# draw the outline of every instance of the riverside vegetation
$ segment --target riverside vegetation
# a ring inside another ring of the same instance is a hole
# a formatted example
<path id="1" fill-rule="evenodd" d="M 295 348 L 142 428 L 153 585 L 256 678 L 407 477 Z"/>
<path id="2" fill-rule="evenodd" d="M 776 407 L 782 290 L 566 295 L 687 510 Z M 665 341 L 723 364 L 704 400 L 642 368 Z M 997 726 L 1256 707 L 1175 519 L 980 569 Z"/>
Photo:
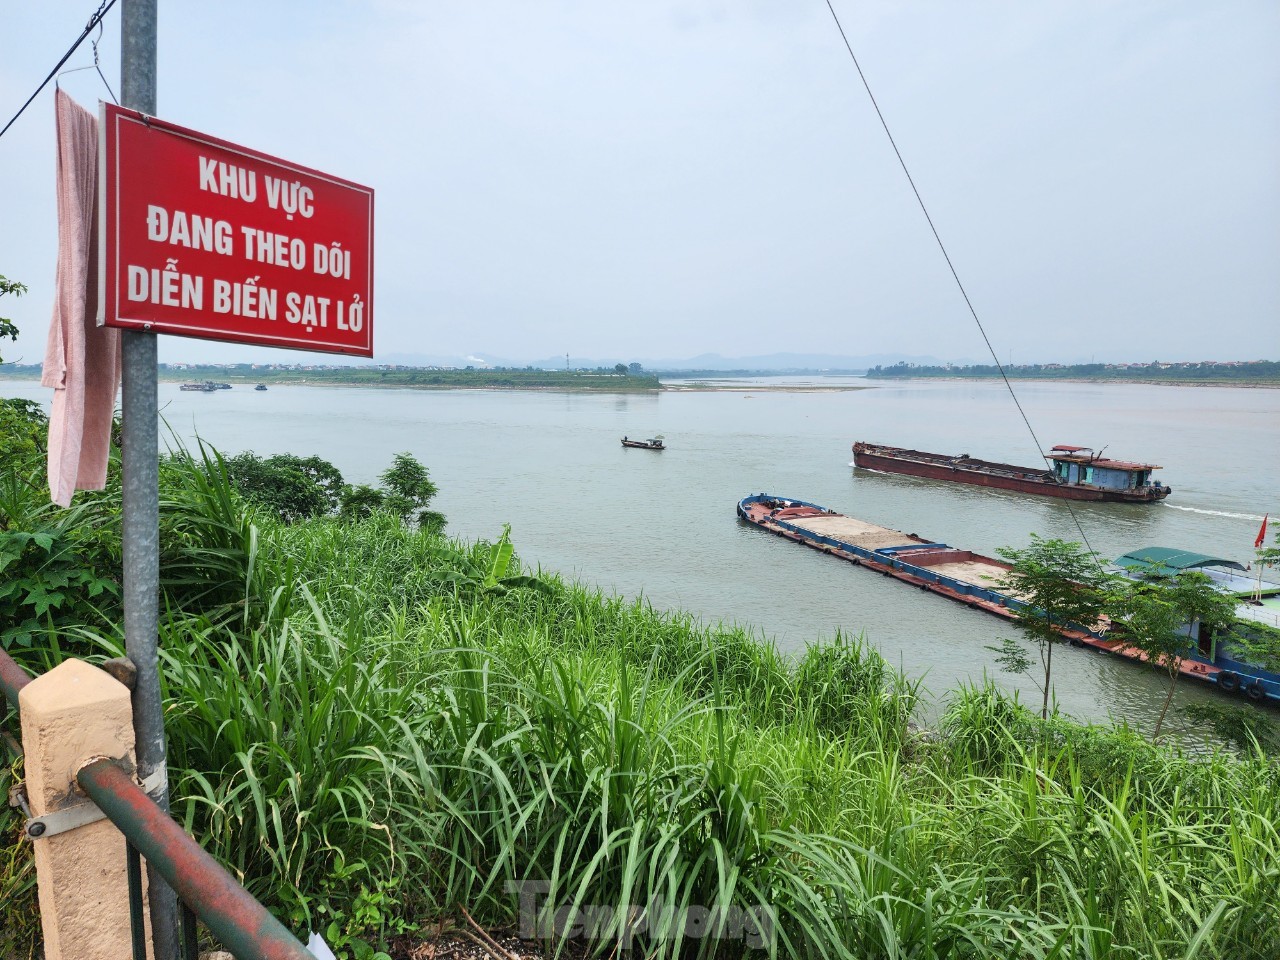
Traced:
<path id="1" fill-rule="evenodd" d="M 1274 958 L 1280 955 L 1280 766 L 1244 731 L 1245 748 L 1195 754 L 1148 743 L 1132 731 L 1040 718 L 991 685 L 954 691 L 936 733 L 919 732 L 911 721 L 920 690 L 858 640 L 838 635 L 792 660 L 750 630 L 706 625 L 521 566 L 505 531 L 492 543 L 448 540 L 421 484 L 409 505 L 387 484 L 342 514 L 344 486 L 321 468 L 312 472 L 337 498 L 297 512 L 259 503 L 251 469 L 201 447 L 162 463 L 162 664 L 174 816 L 295 932 L 319 931 L 345 955 L 370 958 L 463 908 L 491 928 L 519 924 L 520 885 L 535 882 L 573 943 L 609 956 L 646 904 L 662 905 L 633 940 L 645 957 L 732 957 L 753 952 L 752 939 L 714 925 L 735 907 L 777 919 L 767 945 L 777 956 L 831 958 Z M 36 673 L 73 654 L 93 660 L 120 654 L 118 479 L 64 511 L 48 505 L 39 456 L 21 457 L 6 433 L 0 466 L 0 626 L 9 652 Z M 35 956 L 38 930 L 30 846 L 19 840 L 20 815 L 0 813 L 0 953 Z M 16 414 L 39 446 L 40 413 L 25 407 Z M 21 777 L 21 758 L 9 756 L 0 791 Z M 430 484 L 410 457 L 390 469 Z M 549 954 L 565 942 L 545 936 Z"/>
<path id="2" fill-rule="evenodd" d="M 1280 384 L 1280 361 L 1257 360 L 1241 362 L 1198 362 L 1111 364 L 1096 363 L 1080 364 L 1009 364 L 999 368 L 995 364 L 953 365 L 920 365 L 904 361 L 888 366 L 877 365 L 867 371 L 866 376 L 873 379 L 914 378 L 930 378 L 993 379 L 997 378 L 1046 380 L 1063 379 L 1078 379 L 1123 382 L 1157 382 L 1257 386 L 1275 386 Z"/>
<path id="3" fill-rule="evenodd" d="M 159 365 L 158 377 L 168 382 L 199 381 L 229 382 L 236 386 L 251 386 L 255 384 L 293 384 L 412 388 L 419 389 L 551 390 L 608 393 L 642 393 L 658 391 L 661 387 L 658 375 L 644 371 L 636 364 L 591 369 L 553 370 L 526 368 L 447 368 L 396 366 L 325 366 L 263 367 L 245 363 L 222 365 Z M 0 368 L 0 377 L 39 378 L 41 371 L 40 364 L 8 364 Z"/>

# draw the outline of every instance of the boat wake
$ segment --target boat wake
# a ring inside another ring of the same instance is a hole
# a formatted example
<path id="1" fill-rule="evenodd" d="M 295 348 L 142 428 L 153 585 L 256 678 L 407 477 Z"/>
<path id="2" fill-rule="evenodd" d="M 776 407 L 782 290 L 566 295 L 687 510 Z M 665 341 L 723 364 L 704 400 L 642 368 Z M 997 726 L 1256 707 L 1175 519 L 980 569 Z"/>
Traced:
<path id="1" fill-rule="evenodd" d="M 1204 509 L 1171 504 L 1165 502 L 1162 506 L 1172 509 L 1206 515 L 1246 520 L 1256 521 L 1260 522 L 1263 518 L 1255 515 Z"/>

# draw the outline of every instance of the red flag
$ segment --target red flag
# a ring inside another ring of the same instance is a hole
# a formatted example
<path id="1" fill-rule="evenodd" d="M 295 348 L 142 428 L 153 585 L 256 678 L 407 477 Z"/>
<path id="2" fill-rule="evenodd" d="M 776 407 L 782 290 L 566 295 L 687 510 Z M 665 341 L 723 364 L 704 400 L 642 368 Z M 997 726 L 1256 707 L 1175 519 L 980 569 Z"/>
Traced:
<path id="1" fill-rule="evenodd" d="M 1255 548 L 1260 548 L 1263 544 L 1266 534 L 1267 522 L 1269 515 L 1265 515 L 1260 529 L 1254 543 Z"/>

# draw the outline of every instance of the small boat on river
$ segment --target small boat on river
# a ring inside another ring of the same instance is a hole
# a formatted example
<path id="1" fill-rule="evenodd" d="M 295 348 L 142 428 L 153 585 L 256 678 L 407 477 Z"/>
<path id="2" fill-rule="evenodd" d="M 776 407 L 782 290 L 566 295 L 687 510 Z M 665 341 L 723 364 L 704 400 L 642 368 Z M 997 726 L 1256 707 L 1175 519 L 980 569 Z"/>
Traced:
<path id="1" fill-rule="evenodd" d="M 1005 561 L 860 520 L 808 502 L 761 493 L 743 498 L 736 506 L 739 518 L 764 530 L 875 573 L 1005 619 L 1014 619 L 1027 605 L 998 584 L 1013 569 Z M 1181 675 L 1214 685 L 1227 692 L 1242 692 L 1253 700 L 1280 700 L 1280 676 L 1237 659 L 1230 635 L 1226 637 L 1199 637 L 1199 652 L 1178 662 Z M 1134 661 L 1147 662 L 1147 654 L 1132 645 L 1105 619 L 1094 625 L 1065 624 L 1058 632 L 1074 646 L 1086 647 Z M 1185 553 L 1189 566 L 1178 569 L 1226 564 L 1242 570 L 1239 564 Z M 1123 568 L 1131 558 L 1140 560 L 1145 554 L 1141 550 L 1117 561 Z M 1235 629 L 1248 629 L 1247 604 L 1245 617 Z"/>
<path id="2" fill-rule="evenodd" d="M 180 385 L 180 391 L 213 393 L 219 389 L 218 385 L 209 381 L 204 382 L 194 382 L 184 383 Z"/>
<path id="3" fill-rule="evenodd" d="M 665 449 L 664 439 L 660 437 L 651 438 L 646 440 L 632 440 L 624 436 L 621 442 L 624 447 L 653 450 L 661 451 Z"/>
<path id="4" fill-rule="evenodd" d="M 255 385 L 255 391 L 267 391 L 268 387 L 264 384 L 260 384 Z"/>
<path id="5" fill-rule="evenodd" d="M 1047 458 L 1053 467 L 1028 467 L 984 461 L 962 454 L 955 456 L 931 453 L 859 441 L 853 444 L 854 466 L 866 469 L 1076 500 L 1145 503 L 1158 502 L 1170 494 L 1172 488 L 1150 478 L 1157 465 L 1104 458 L 1087 447 L 1060 445 L 1053 447 Z"/>

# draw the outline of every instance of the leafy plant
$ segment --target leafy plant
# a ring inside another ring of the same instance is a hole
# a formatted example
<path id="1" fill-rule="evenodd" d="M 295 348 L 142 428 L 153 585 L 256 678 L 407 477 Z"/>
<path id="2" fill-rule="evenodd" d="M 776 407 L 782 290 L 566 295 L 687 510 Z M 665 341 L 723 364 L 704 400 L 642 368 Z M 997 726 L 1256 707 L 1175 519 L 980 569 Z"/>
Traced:
<path id="1" fill-rule="evenodd" d="M 1260 541 L 1255 551 L 1257 562 L 1263 567 L 1273 567 L 1280 566 L 1280 545 L 1266 546 L 1264 540 L 1265 534 L 1266 518 L 1264 518 L 1264 526 L 1260 534 Z M 1275 524 L 1272 537 L 1274 544 L 1280 544 L 1280 524 Z"/>
<path id="2" fill-rule="evenodd" d="M 510 524 L 505 524 L 499 540 L 492 543 L 482 542 L 475 544 L 463 564 L 447 573 L 440 581 L 444 584 L 454 585 L 471 594 L 503 595 L 517 588 L 528 588 L 548 593 L 552 592 L 549 584 L 539 577 L 523 574 L 510 539 Z"/>
<path id="3" fill-rule="evenodd" d="M 0 398 L 0 459 L 16 465 L 29 463 L 46 452 L 47 445 L 48 420 L 40 405 L 33 401 L 16 398 Z"/>
<path id="4" fill-rule="evenodd" d="M 115 610 L 120 588 L 116 547 L 110 532 L 116 529 L 116 516 L 101 495 L 82 496 L 71 508 L 63 509 L 49 502 L 46 488 L 31 474 L 12 469 L 0 473 L 0 647 L 11 650 L 30 648 L 51 629 L 84 624 L 100 624 Z"/>
<path id="5" fill-rule="evenodd" d="M 1142 650 L 1150 660 L 1164 668 L 1168 678 L 1167 693 L 1153 731 L 1152 740 L 1158 739 L 1180 675 L 1181 661 L 1197 652 L 1200 635 L 1210 636 L 1234 623 L 1237 599 L 1218 590 L 1208 576 L 1197 571 L 1181 571 L 1170 577 L 1157 568 L 1141 580 L 1127 582 L 1114 591 L 1107 602 L 1112 622 L 1120 628 L 1126 642 Z"/>
<path id="6" fill-rule="evenodd" d="M 301 458 L 291 454 L 279 454 L 264 459 L 250 452 L 245 452 L 224 460 L 227 476 L 235 487 L 247 500 L 268 510 L 286 522 L 335 513 L 339 509 L 344 482 L 341 473 L 330 463 L 318 457 Z"/>
<path id="7" fill-rule="evenodd" d="M 369 485 L 359 484 L 346 487 L 341 496 L 340 515 L 347 521 L 361 521 L 369 519 L 375 511 L 382 509 L 386 502 L 386 493 Z"/>
<path id="8" fill-rule="evenodd" d="M 438 492 L 438 488 L 430 479 L 427 469 L 407 451 L 395 455 L 391 466 L 379 478 L 386 494 L 385 506 L 401 517 L 404 523 L 416 523 L 419 527 L 437 532 L 443 530 L 446 521 L 443 515 L 430 509 L 430 503 Z"/>
<path id="9" fill-rule="evenodd" d="M 1254 664 L 1268 671 L 1280 673 L 1280 629 L 1254 621 L 1238 620 L 1231 628 L 1229 633 L 1222 640 L 1229 645 L 1232 656 L 1242 661 Z"/>
<path id="10" fill-rule="evenodd" d="M 400 518 L 402 523 L 433 532 L 442 532 L 446 524 L 444 515 L 430 509 L 430 502 L 438 492 L 438 487 L 430 480 L 428 470 L 408 452 L 395 454 L 392 465 L 380 475 L 381 489 L 365 485 L 348 486 L 342 491 L 340 513 L 346 520 L 361 520 L 369 518 L 376 511 L 385 510 Z"/>
<path id="11" fill-rule="evenodd" d="M 1069 629 L 1090 629 L 1096 624 L 1103 611 L 1107 588 L 1114 578 L 1105 572 L 1096 555 L 1078 543 L 1040 537 L 1032 533 L 1032 543 L 1024 548 L 1001 547 L 997 551 L 1013 568 L 995 583 L 1002 591 L 1016 598 L 1015 619 L 1037 648 L 1043 671 L 1041 719 L 1048 719 L 1051 693 L 1053 647 L 1064 639 L 1063 631 Z M 1000 652 L 1006 666 L 1018 670 L 1026 670 L 1031 665 L 1029 658 L 1019 658 L 1008 641 Z"/>
<path id="12" fill-rule="evenodd" d="M 1195 701 L 1185 705 L 1181 710 L 1188 718 L 1198 724 L 1208 726 L 1218 737 L 1242 750 L 1249 751 L 1260 749 L 1273 753 L 1280 750 L 1280 736 L 1273 721 L 1263 712 L 1254 707 L 1244 707 L 1213 702 Z"/>
<path id="13" fill-rule="evenodd" d="M 0 274 L 0 297 L 11 295 L 18 297 L 27 292 L 26 286 L 16 281 L 12 281 Z M 12 340 L 17 340 L 18 329 L 12 321 L 0 316 L 0 340 L 6 337 Z"/>

